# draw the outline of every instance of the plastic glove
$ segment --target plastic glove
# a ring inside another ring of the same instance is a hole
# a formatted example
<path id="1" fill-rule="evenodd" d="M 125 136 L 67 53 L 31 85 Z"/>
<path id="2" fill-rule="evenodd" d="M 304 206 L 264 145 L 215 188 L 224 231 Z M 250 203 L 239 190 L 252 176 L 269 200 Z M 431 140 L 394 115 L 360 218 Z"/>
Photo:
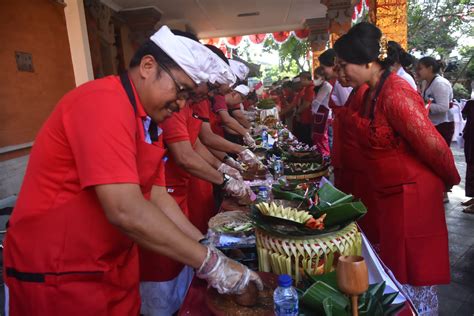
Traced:
<path id="1" fill-rule="evenodd" d="M 245 144 L 246 145 L 250 147 L 250 148 L 254 148 L 256 147 L 256 143 L 255 141 L 248 132 L 243 136 L 243 140 Z"/>
<path id="2" fill-rule="evenodd" d="M 261 163 L 257 157 L 253 152 L 248 149 L 245 149 L 245 150 L 238 154 L 239 159 L 251 167 L 261 164 Z"/>
<path id="3" fill-rule="evenodd" d="M 237 198 L 240 199 L 245 198 L 249 198 L 252 194 L 253 193 L 249 186 L 242 180 L 238 180 L 233 178 L 228 181 L 227 182 L 224 187 L 224 190 L 232 196 Z"/>
<path id="4" fill-rule="evenodd" d="M 224 163 L 222 163 L 217 170 L 220 172 L 227 174 L 233 178 L 238 180 L 243 181 L 243 179 L 239 171 Z"/>
<path id="5" fill-rule="evenodd" d="M 244 171 L 244 170 L 241 164 L 237 161 L 231 157 L 230 156 L 226 156 L 224 159 L 224 162 L 228 165 L 235 169 L 239 170 L 240 172 Z"/>
<path id="6" fill-rule="evenodd" d="M 250 282 L 254 282 L 259 290 L 263 290 L 263 284 L 259 276 L 255 272 L 251 271 L 243 265 L 226 257 L 223 253 L 219 251 L 212 246 L 209 246 L 206 258 L 199 269 L 196 272 L 196 276 L 207 281 L 209 285 L 213 287 L 221 294 L 242 294 Z"/>

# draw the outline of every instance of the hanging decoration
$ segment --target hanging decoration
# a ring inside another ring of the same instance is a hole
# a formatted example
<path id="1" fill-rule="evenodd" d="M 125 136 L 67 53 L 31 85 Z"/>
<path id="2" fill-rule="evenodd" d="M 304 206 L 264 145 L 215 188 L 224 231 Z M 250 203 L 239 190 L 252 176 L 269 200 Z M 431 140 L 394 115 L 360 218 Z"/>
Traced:
<path id="1" fill-rule="evenodd" d="M 301 29 L 293 31 L 284 31 L 265 34 L 256 34 L 241 36 L 214 38 L 202 39 L 200 43 L 213 45 L 219 48 L 223 45 L 233 49 L 240 46 L 244 40 L 247 40 L 254 44 L 259 44 L 263 43 L 268 36 L 271 36 L 277 43 L 281 44 L 286 42 L 291 36 L 295 36 L 298 40 L 302 41 L 307 39 L 310 33 L 309 29 Z"/>
<path id="2" fill-rule="evenodd" d="M 275 41 L 280 44 L 284 43 L 285 42 L 289 39 L 290 35 L 290 32 L 286 32 L 282 31 L 283 32 L 276 32 L 272 33 L 272 36 Z"/>
<path id="3" fill-rule="evenodd" d="M 352 25 L 356 24 L 364 20 L 365 16 L 368 15 L 369 11 L 369 1 L 367 0 L 359 0 L 354 7 L 354 9 L 352 17 Z"/>
<path id="4" fill-rule="evenodd" d="M 217 47 L 220 47 L 221 38 L 209 38 L 207 39 L 202 39 L 200 40 L 202 44 L 207 45 L 213 45 Z"/>
<path id="5" fill-rule="evenodd" d="M 310 30 L 308 29 L 302 29 L 298 30 L 295 30 L 294 33 L 295 36 L 300 39 L 304 39 L 308 38 L 310 34 Z"/>
<path id="6" fill-rule="evenodd" d="M 267 36 L 267 34 L 263 33 L 265 34 L 257 34 L 249 35 L 247 36 L 250 41 L 251 42 L 255 44 L 260 44 L 264 42 Z"/>
<path id="7" fill-rule="evenodd" d="M 243 36 L 235 36 L 233 37 L 228 37 L 224 38 L 224 43 L 231 48 L 237 48 L 241 42 L 243 38 Z"/>

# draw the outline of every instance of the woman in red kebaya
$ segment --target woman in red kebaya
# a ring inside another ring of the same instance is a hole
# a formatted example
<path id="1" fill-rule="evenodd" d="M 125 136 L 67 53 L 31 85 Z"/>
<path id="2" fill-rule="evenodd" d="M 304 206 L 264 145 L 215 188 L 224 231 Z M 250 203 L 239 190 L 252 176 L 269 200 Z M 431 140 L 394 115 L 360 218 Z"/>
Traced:
<path id="1" fill-rule="evenodd" d="M 412 89 L 406 81 L 389 71 L 393 61 L 387 54 L 386 41 L 382 40 L 381 31 L 373 25 L 364 22 L 354 26 L 349 32 L 338 39 L 334 46 L 338 59 L 338 63 L 350 85 L 357 87 L 367 84 L 369 88 L 366 93 L 359 111 L 352 116 L 363 157 L 365 172 L 378 214 L 380 256 L 404 287 L 421 315 L 437 315 L 438 304 L 435 285 L 449 283 L 450 279 L 447 230 L 442 199 L 444 190 L 460 182 L 460 178 L 455 166 L 453 157 L 446 143 L 430 122 L 422 99 L 417 92 Z"/>

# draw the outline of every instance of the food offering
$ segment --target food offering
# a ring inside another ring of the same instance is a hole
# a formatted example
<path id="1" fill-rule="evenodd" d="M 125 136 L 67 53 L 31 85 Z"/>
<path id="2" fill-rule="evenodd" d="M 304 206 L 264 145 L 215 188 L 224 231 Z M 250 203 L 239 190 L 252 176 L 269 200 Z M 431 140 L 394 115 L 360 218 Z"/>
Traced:
<path id="1" fill-rule="evenodd" d="M 227 212 L 219 213 L 210 219 L 208 225 L 210 229 L 218 233 L 231 234 L 245 234 L 249 233 L 253 231 L 253 224 L 248 212 L 240 211 L 229 211 Z"/>
<path id="2" fill-rule="evenodd" d="M 257 109 L 260 110 L 267 110 L 275 108 L 276 105 L 273 99 L 264 99 L 260 101 L 259 101 L 257 105 Z"/>
<path id="3" fill-rule="evenodd" d="M 309 229 L 324 230 L 324 220 L 327 214 L 322 214 L 319 218 L 315 219 L 308 211 L 300 210 L 290 207 L 285 207 L 281 205 L 277 206 L 275 202 L 268 203 L 263 202 L 256 205 L 256 208 L 260 211 L 262 215 L 271 217 L 303 225 Z"/>
<path id="4" fill-rule="evenodd" d="M 268 170 L 265 165 L 261 164 L 257 164 L 252 166 L 246 164 L 242 166 L 244 170 L 242 174 L 244 180 L 248 181 L 261 180 L 265 180 L 267 176 L 268 172 Z"/>
<path id="5" fill-rule="evenodd" d="M 354 200 L 354 196 L 345 194 L 327 183 L 313 193 L 310 193 L 310 185 L 300 187 L 300 189 L 306 188 L 304 193 L 296 194 L 300 198 L 295 198 L 291 201 L 282 201 L 276 200 L 271 203 L 260 203 L 251 207 L 256 229 L 256 239 L 260 271 L 290 274 L 298 282 L 305 273 L 316 274 L 323 274 L 333 271 L 338 257 L 342 255 L 360 255 L 362 246 L 360 233 L 354 221 L 363 216 L 367 210 L 361 202 Z"/>
<path id="6" fill-rule="evenodd" d="M 284 173 L 288 179 L 299 180 L 319 178 L 328 174 L 329 163 L 324 160 L 321 154 L 317 151 L 315 147 L 311 147 L 300 143 L 290 145 L 281 149 L 283 153 Z"/>
<path id="7" fill-rule="evenodd" d="M 259 124 L 267 126 L 269 128 L 275 128 L 279 122 L 279 117 L 278 110 L 274 101 L 275 100 L 269 99 L 264 99 L 259 102 L 257 106 L 258 118 L 258 122 Z"/>
<path id="8" fill-rule="evenodd" d="M 206 298 L 207 305 L 213 314 L 217 316 L 273 316 L 274 314 L 273 292 L 278 285 L 277 281 L 278 277 L 276 274 L 262 272 L 258 272 L 264 286 L 263 291 L 258 291 L 255 286 L 252 285 L 248 287 L 242 295 L 224 295 L 218 294 L 216 290 L 212 288 L 207 289 Z"/>

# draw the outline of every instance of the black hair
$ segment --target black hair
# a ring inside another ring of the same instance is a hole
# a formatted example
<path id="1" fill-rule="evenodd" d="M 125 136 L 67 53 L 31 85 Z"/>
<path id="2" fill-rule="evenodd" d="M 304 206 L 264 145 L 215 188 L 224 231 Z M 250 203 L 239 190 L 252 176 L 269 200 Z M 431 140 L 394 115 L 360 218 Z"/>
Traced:
<path id="1" fill-rule="evenodd" d="M 335 63 L 336 53 L 334 49 L 329 49 L 325 51 L 318 57 L 318 59 L 320 64 L 324 66 L 331 67 L 335 66 Z"/>
<path id="2" fill-rule="evenodd" d="M 135 53 L 130 62 L 129 68 L 133 68 L 139 66 L 143 57 L 147 55 L 152 55 L 158 64 L 162 64 L 166 67 L 171 69 L 172 68 L 180 68 L 176 62 L 170 57 L 157 45 L 151 40 L 147 40 L 144 44 L 141 45 Z"/>
<path id="3" fill-rule="evenodd" d="M 184 37 L 188 38 L 197 42 L 199 42 L 199 40 L 195 34 L 190 32 L 187 32 L 176 29 L 171 29 L 171 32 L 175 35 Z"/>
<path id="4" fill-rule="evenodd" d="M 404 68 L 408 68 L 416 64 L 417 62 L 417 58 L 407 52 L 403 52 L 400 56 L 400 63 Z"/>
<path id="5" fill-rule="evenodd" d="M 410 54 L 405 51 L 401 46 L 400 44 L 394 41 L 388 41 L 388 53 L 387 51 L 388 57 L 390 57 L 396 63 L 400 64 L 405 68 L 409 67 L 415 63 L 416 58 Z"/>
<path id="6" fill-rule="evenodd" d="M 353 26 L 348 32 L 348 33 L 340 37 L 334 44 L 334 49 L 338 57 L 350 63 L 360 65 L 375 62 L 379 63 L 383 69 L 387 69 L 395 63 L 398 58 L 398 53 L 387 45 L 387 56 L 381 60 L 379 57 L 381 51 L 380 42 L 382 37 L 382 33 L 379 28 L 372 24 L 367 22 L 362 22 Z"/>
<path id="7" fill-rule="evenodd" d="M 320 66 L 320 67 L 315 68 L 314 73 L 314 77 L 320 77 L 325 78 L 325 73 L 324 68 Z"/>
<path id="8" fill-rule="evenodd" d="M 291 89 L 293 88 L 293 82 L 291 81 L 287 81 L 282 84 L 282 88 Z"/>
<path id="9" fill-rule="evenodd" d="M 229 65 L 229 63 L 228 59 L 225 55 L 220 49 L 213 45 L 207 44 L 205 46 L 217 55 L 225 62 Z"/>
<path id="10" fill-rule="evenodd" d="M 302 72 L 299 75 L 300 78 L 303 78 L 307 80 L 311 80 L 312 79 L 311 74 L 310 72 L 306 71 Z"/>
<path id="11" fill-rule="evenodd" d="M 258 101 L 258 99 L 257 95 L 255 91 L 253 91 L 249 92 L 249 93 L 246 98 L 248 99 L 246 100 Z"/>
<path id="12" fill-rule="evenodd" d="M 443 70 L 445 66 L 444 63 L 440 60 L 436 60 L 435 58 L 428 56 L 420 59 L 418 62 L 422 64 L 427 68 L 430 67 L 432 68 L 433 73 L 437 74 L 441 72 L 442 68 Z"/>

